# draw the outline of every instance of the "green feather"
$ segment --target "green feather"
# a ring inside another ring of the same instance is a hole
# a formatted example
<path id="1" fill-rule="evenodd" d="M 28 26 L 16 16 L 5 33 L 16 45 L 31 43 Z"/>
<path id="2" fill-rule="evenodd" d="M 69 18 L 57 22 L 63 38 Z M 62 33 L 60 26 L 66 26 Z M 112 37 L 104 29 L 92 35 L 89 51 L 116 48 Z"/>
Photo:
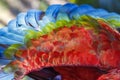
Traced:
<path id="1" fill-rule="evenodd" d="M 56 28 L 58 28 L 66 26 L 71 23 L 68 22 L 70 21 L 63 20 L 60 20 L 56 21 L 55 25 L 56 23 Z"/>
<path id="2" fill-rule="evenodd" d="M 113 24 L 115 28 L 119 28 L 120 26 L 120 21 L 119 20 L 111 19 L 107 19 L 107 20 L 112 26 Z"/>
<path id="3" fill-rule="evenodd" d="M 13 65 L 10 63 L 4 67 L 3 70 L 5 73 L 11 73 L 16 71 L 17 69 L 17 65 Z"/>
<path id="4" fill-rule="evenodd" d="M 53 31 L 56 27 L 56 25 L 55 24 L 51 22 L 52 23 L 48 23 L 42 30 L 43 33 L 46 34 Z"/>
<path id="5" fill-rule="evenodd" d="M 40 36 L 44 34 L 41 32 L 36 31 L 32 30 L 28 30 L 26 35 L 25 36 L 24 41 L 25 43 L 32 39 L 36 39 Z"/>
<path id="6" fill-rule="evenodd" d="M 25 34 L 24 42 L 27 48 L 28 47 L 32 45 L 31 43 L 31 39 L 36 39 L 43 35 L 44 33 L 39 31 L 29 30 L 28 29 L 26 36 Z"/>
<path id="7" fill-rule="evenodd" d="M 14 44 L 12 45 L 5 50 L 4 53 L 7 58 L 12 59 L 13 58 L 15 53 L 22 45 L 23 44 Z"/>

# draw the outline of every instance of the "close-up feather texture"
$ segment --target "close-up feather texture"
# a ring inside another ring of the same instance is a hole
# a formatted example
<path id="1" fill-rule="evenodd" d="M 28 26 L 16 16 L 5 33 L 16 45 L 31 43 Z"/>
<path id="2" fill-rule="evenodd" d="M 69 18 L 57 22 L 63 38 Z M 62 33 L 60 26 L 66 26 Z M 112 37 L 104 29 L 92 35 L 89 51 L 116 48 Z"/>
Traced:
<path id="1" fill-rule="evenodd" d="M 56 4 L 58 5 L 50 5 L 46 11 L 36 10 L 30 10 L 26 12 L 20 13 L 15 19 L 10 21 L 7 26 L 0 29 L 0 64 L 3 65 L 0 72 L 0 80 L 22 80 L 26 76 L 31 77 L 27 80 L 120 80 L 120 35 L 119 31 L 120 23 L 120 15 L 114 12 L 109 12 L 104 9 L 96 8 L 86 4 L 83 4 L 79 6 L 71 3 L 66 4 L 62 5 Z"/>

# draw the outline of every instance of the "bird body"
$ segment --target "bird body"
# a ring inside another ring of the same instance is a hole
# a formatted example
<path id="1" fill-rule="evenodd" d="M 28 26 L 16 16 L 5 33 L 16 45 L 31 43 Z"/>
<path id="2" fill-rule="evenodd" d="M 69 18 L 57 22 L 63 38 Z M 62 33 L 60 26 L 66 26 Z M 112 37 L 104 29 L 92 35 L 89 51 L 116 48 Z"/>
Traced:
<path id="1" fill-rule="evenodd" d="M 119 26 L 120 25 L 116 23 L 120 21 L 118 19 L 117 21 L 115 16 L 119 16 L 118 14 L 114 13 L 110 13 L 105 10 L 101 9 L 95 9 L 92 7 L 88 5 L 84 5 L 78 6 L 74 4 L 69 3 L 62 6 L 60 5 L 53 5 L 49 7 L 45 13 L 41 11 L 35 11 L 37 10 L 29 11 L 27 12 L 26 16 L 18 15 L 23 17 L 17 17 L 17 20 L 14 20 L 9 23 L 7 28 L 3 29 L 0 30 L 7 34 L 2 35 L 0 36 L 5 37 L 1 40 L 1 44 L 8 45 L 12 45 L 6 49 L 5 52 L 6 57 L 13 60 L 2 69 L 6 72 L 14 72 L 15 76 L 14 77 L 15 80 L 21 80 L 25 75 L 29 75 L 30 77 L 34 77 L 38 80 L 48 80 L 54 73 L 58 75 L 60 75 L 53 78 L 51 80 L 57 79 L 62 80 L 108 80 L 112 79 L 115 80 L 119 80 L 120 78 L 120 72 L 119 74 L 120 66 L 120 62 L 119 64 L 120 58 L 120 33 L 114 28 Z M 42 71 L 46 74 L 41 73 L 39 74 L 33 71 Z M 12 35 L 17 36 L 15 37 L 9 37 L 9 35 Z M 7 43 L 2 41 L 5 38 L 7 41 Z M 51 71 L 51 66 L 52 68 L 55 71 Z M 37 77 L 36 76 L 40 75 L 38 76 L 42 78 L 41 79 Z M 19 32 L 15 31 L 17 30 L 21 30 Z M 46 75 L 47 73 L 50 72 L 50 74 Z M 46 69 L 47 67 L 47 71 L 46 73 L 45 71 Z M 111 15 L 109 14 L 115 14 L 113 15 L 109 16 Z M 8 27 L 14 27 L 12 28 L 8 29 L 10 28 Z M 19 40 L 17 37 L 20 37 Z M 12 25 L 14 26 L 9 26 Z M 15 38 L 17 39 L 12 39 Z"/>

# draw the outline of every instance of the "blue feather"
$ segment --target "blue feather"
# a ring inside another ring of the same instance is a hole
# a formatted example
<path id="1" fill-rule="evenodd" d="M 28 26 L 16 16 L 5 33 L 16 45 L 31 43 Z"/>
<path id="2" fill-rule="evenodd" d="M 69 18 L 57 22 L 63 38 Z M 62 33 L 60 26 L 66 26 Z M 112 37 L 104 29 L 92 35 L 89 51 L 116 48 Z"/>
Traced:
<path id="1" fill-rule="evenodd" d="M 4 72 L 0 71 L 0 80 L 13 80 L 14 76 L 14 74 L 10 73 L 8 74 Z"/>
<path id="2" fill-rule="evenodd" d="M 5 48 L 1 46 L 0 47 L 0 57 L 3 57 L 5 55 L 3 53 L 6 48 Z"/>
<path id="3" fill-rule="evenodd" d="M 23 36 L 24 36 L 26 32 L 24 31 L 29 29 L 22 27 L 23 28 L 16 27 L 16 19 L 14 20 L 12 20 L 8 23 L 7 28 L 8 26 L 8 31 L 12 33 L 17 34 Z"/>
<path id="4" fill-rule="evenodd" d="M 46 16 L 52 16 L 53 18 L 57 18 L 56 17 L 58 14 L 59 10 L 61 6 L 62 5 L 52 5 L 48 7 L 45 13 Z"/>
<path id="5" fill-rule="evenodd" d="M 33 31 L 34 27 L 33 29 L 32 27 L 27 25 L 25 21 L 25 16 L 28 14 L 26 13 L 20 13 L 19 15 L 18 13 L 16 20 L 17 18 L 16 22 L 16 26 L 17 28 L 21 28 L 32 29 Z"/>
<path id="6" fill-rule="evenodd" d="M 23 42 L 24 37 L 13 33 L 8 32 L 8 27 L 3 27 L 5 28 L 1 28 L 0 31 L 0 36 L 3 36 L 12 40 L 19 41 L 19 42 Z M 2 43 L 1 42 L 1 44 L 2 44 Z"/>
<path id="7" fill-rule="evenodd" d="M 74 4 L 70 3 L 68 3 L 66 4 L 61 7 L 60 6 L 60 11 L 58 12 L 67 13 L 68 14 L 77 8 L 78 8 L 78 6 Z"/>
<path id="8" fill-rule="evenodd" d="M 40 19 L 41 21 L 43 14 L 44 16 L 44 12 L 40 10 L 38 11 L 37 11 L 33 14 L 35 14 L 35 19 L 38 25 L 40 25 L 38 23 Z"/>
<path id="9" fill-rule="evenodd" d="M 26 14 L 25 20 L 26 24 L 32 27 L 37 30 L 39 30 L 39 24 L 38 26 L 37 22 L 35 18 L 35 14 L 38 12 L 39 13 L 41 11 L 37 10 L 30 10 L 27 12 L 27 16 Z"/>
<path id="10" fill-rule="evenodd" d="M 96 10 L 91 6 L 86 4 L 82 4 L 84 5 L 81 5 L 72 12 L 70 14 L 70 18 L 78 19 L 78 18 L 86 12 L 88 12 L 92 10 Z"/>
<path id="11" fill-rule="evenodd" d="M 120 15 L 116 13 L 113 12 L 102 16 L 100 17 L 102 18 L 106 18 L 104 19 L 115 17 L 120 17 Z"/>
<path id="12" fill-rule="evenodd" d="M 102 9 L 95 9 L 97 10 L 88 11 L 84 13 L 84 14 L 94 17 L 99 17 L 105 15 L 109 14 L 108 13 L 106 10 Z"/>

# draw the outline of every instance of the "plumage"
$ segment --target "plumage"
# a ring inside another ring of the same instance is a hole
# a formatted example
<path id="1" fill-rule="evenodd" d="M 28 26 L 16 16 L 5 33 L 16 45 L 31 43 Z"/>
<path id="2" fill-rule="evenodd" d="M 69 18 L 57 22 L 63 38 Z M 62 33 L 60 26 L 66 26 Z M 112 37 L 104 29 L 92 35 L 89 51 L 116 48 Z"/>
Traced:
<path id="1" fill-rule="evenodd" d="M 120 75 L 118 71 L 119 71 L 120 65 L 119 61 L 120 53 L 119 55 L 120 49 L 120 33 L 114 28 L 118 28 L 119 26 L 117 17 L 119 17 L 119 14 L 115 13 L 110 13 L 103 9 L 96 9 L 86 4 L 78 6 L 74 4 L 70 3 L 63 5 L 53 5 L 49 6 L 46 12 L 41 11 L 37 10 L 30 10 L 26 13 L 20 13 L 17 17 L 17 18 L 13 20 L 8 23 L 7 27 L 0 29 L 0 44 L 5 45 L 9 48 L 3 47 L 5 46 L 0 47 L 1 53 L 3 53 L 4 50 L 4 54 L 5 55 L 1 54 L 1 57 L 6 56 L 6 58 L 12 59 L 12 60 L 8 65 L 9 60 L 5 65 L 7 65 L 3 68 L 4 72 L 12 72 L 11 76 L 13 79 L 13 72 L 15 80 L 20 80 L 25 76 L 27 75 L 38 80 L 48 80 L 46 79 L 54 80 L 58 79 L 59 80 L 99 80 L 110 79 L 114 78 L 114 80 L 118 80 L 120 79 Z M 4 80 L 6 79 L 3 79 L 1 76 L 1 80 Z M 117 78 L 113 76 L 118 76 Z"/>

